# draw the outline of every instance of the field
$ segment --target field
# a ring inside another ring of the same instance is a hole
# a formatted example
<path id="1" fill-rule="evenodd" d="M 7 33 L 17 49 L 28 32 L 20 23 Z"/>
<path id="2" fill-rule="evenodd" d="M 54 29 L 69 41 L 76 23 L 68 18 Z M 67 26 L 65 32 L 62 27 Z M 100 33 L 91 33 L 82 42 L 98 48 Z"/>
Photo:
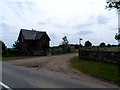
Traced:
<path id="1" fill-rule="evenodd" d="M 84 60 L 77 58 L 79 57 L 75 57 L 71 59 L 71 66 L 87 74 L 89 74 L 93 76 L 97 77 L 101 79 L 110 81 L 115 83 L 120 84 L 119 68 L 118 65 L 115 65 L 102 62 L 96 61 Z"/>
<path id="2" fill-rule="evenodd" d="M 115 51 L 118 52 L 116 51 L 120 52 L 120 47 L 106 47 L 106 51 Z"/>

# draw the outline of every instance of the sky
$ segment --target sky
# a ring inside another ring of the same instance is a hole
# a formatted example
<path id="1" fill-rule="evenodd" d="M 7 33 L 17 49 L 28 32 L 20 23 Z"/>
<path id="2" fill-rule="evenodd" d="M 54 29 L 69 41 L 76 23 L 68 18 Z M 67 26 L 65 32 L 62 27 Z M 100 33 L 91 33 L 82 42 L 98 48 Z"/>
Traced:
<path id="1" fill-rule="evenodd" d="M 0 35 L 2 40 L 6 45 L 6 46 L 10 48 L 14 42 L 15 41 L 17 40 L 20 30 L 21 29 L 26 29 L 30 30 L 34 29 L 38 31 L 46 31 L 50 38 L 51 38 L 50 45 L 51 46 L 55 46 L 60 45 L 64 36 L 68 36 L 67 37 L 69 44 L 79 44 L 79 38 L 83 39 L 81 43 L 84 45 L 85 41 L 89 41 L 93 43 L 92 44 L 96 46 L 100 44 L 101 42 L 105 42 L 107 44 L 117 44 L 117 42 L 114 38 L 115 35 L 118 31 L 118 15 L 116 10 L 111 10 L 105 9 L 106 1 L 107 0 L 0 0 L 0 31 L 1 29 Z"/>

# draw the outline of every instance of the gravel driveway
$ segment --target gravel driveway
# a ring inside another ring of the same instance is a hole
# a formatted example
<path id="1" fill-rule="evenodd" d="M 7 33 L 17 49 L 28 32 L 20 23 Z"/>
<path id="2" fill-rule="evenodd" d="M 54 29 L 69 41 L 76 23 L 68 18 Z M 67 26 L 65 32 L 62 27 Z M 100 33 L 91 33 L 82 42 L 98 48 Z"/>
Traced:
<path id="1" fill-rule="evenodd" d="M 70 65 L 70 59 L 73 57 L 79 55 L 76 53 L 72 54 L 58 55 L 53 56 L 49 56 L 39 57 L 27 59 L 23 60 L 25 59 L 13 61 L 7 61 L 7 62 L 15 65 L 24 66 L 29 68 L 39 70 L 37 71 L 45 72 L 43 71 L 48 72 L 54 74 L 52 75 L 56 74 L 62 76 L 60 75 L 67 77 L 65 76 L 72 78 L 86 81 L 92 83 L 90 82 L 98 83 L 106 85 L 110 85 L 111 84 L 106 83 L 108 82 L 102 81 L 89 75 L 87 75 L 77 70 L 72 68 Z M 114 87 L 114 85 L 111 85 L 112 86 Z"/>

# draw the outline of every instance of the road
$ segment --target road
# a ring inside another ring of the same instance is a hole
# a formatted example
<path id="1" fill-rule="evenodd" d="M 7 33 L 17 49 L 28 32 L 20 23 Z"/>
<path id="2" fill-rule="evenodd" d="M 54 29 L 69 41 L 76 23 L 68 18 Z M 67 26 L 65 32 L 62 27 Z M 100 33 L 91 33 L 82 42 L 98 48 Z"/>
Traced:
<path id="1" fill-rule="evenodd" d="M 33 69 L 30 69 L 25 67 L 12 65 L 8 63 L 2 63 L 2 83 L 3 83 L 11 88 L 110 88 L 111 86 L 102 85 L 95 83 L 91 83 L 93 82 L 89 83 L 84 81 L 71 79 L 69 77 L 65 77 L 59 76 L 46 72 L 39 72 Z"/>

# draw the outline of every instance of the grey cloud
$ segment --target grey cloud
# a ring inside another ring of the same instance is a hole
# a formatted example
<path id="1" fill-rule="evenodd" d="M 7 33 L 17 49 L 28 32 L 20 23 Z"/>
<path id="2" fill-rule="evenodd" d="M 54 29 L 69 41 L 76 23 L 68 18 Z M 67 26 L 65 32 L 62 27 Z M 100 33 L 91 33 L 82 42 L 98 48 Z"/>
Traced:
<path id="1" fill-rule="evenodd" d="M 13 41 L 16 41 L 17 36 L 15 32 L 12 31 L 16 30 L 14 27 L 7 23 L 0 23 L 0 25 L 2 28 L 2 39 L 5 43 L 7 46 L 7 47 L 11 47 L 13 43 Z"/>
<path id="2" fill-rule="evenodd" d="M 50 33 L 50 37 L 53 39 L 59 38 L 58 37 L 56 34 L 52 33 Z"/>
<path id="3" fill-rule="evenodd" d="M 29 11 L 33 11 L 35 9 L 36 5 L 32 2 L 16 2 L 16 5 L 21 9 L 25 9 Z"/>
<path id="4" fill-rule="evenodd" d="M 67 36 L 72 34 L 65 33 L 62 33 L 62 35 Z"/>
<path id="5" fill-rule="evenodd" d="M 34 10 L 35 4 L 32 2 L 13 2 L 15 3 L 11 3 L 16 6 L 20 9 L 27 9 L 31 11 L 33 8 Z"/>
<path id="6" fill-rule="evenodd" d="M 10 31 L 11 28 L 12 30 L 12 26 L 6 23 L 0 23 L 0 25 L 2 28 L 2 30 Z"/>
<path id="7" fill-rule="evenodd" d="M 61 25 L 63 24 L 58 24 L 50 23 L 53 24 L 55 27 L 60 28 L 70 28 L 68 27 L 75 29 L 84 29 L 89 27 L 93 25 L 95 23 L 90 22 L 92 23 L 79 24 L 75 22 L 76 24 L 75 26 L 74 24 L 72 25 L 67 24 Z"/>
<path id="8" fill-rule="evenodd" d="M 118 27 L 116 27 L 112 28 L 114 27 L 110 28 L 110 30 L 118 32 Z"/>
<path id="9" fill-rule="evenodd" d="M 82 24 L 74 26 L 73 28 L 78 29 L 83 29 L 84 27 L 84 29 L 89 27 L 93 25 L 95 23 L 85 23 L 87 24 Z"/>
<path id="10" fill-rule="evenodd" d="M 38 11 L 37 12 L 38 8 L 37 10 L 35 3 L 31 2 L 8 2 L 4 3 L 5 5 L 5 7 L 7 7 L 12 10 L 15 15 L 18 16 L 22 16 L 24 14 L 29 12 L 30 13 L 37 13 Z M 40 13 L 40 10 L 39 11 Z"/>
<path id="11" fill-rule="evenodd" d="M 59 36 L 57 34 L 51 33 L 49 34 L 51 41 L 52 45 L 58 45 L 59 41 Z"/>
<path id="12" fill-rule="evenodd" d="M 57 24 L 52 22 L 52 20 L 48 19 L 43 20 L 45 21 L 41 21 L 36 24 L 41 25 L 48 25 L 57 26 Z"/>
<path id="13" fill-rule="evenodd" d="M 43 25 L 47 24 L 47 22 L 38 22 L 38 25 Z"/>
<path id="14" fill-rule="evenodd" d="M 107 16 L 99 15 L 97 18 L 97 23 L 100 24 L 104 24 L 108 23 L 109 19 L 110 18 L 105 17 Z"/>
<path id="15" fill-rule="evenodd" d="M 85 35 L 93 33 L 92 31 L 86 31 L 88 30 L 84 31 L 80 31 L 76 34 L 81 35 Z"/>
<path id="16" fill-rule="evenodd" d="M 61 28 L 67 28 L 69 26 L 65 25 L 55 25 L 56 27 Z"/>
<path id="17" fill-rule="evenodd" d="M 66 25 L 54 23 L 50 20 L 46 20 L 42 22 L 38 22 L 38 25 L 51 25 L 57 28 L 66 28 L 70 26 L 66 24 L 64 24 Z"/>
<path id="18" fill-rule="evenodd" d="M 12 31 L 14 30 L 13 26 L 9 25 L 11 24 L 4 23 L 0 23 L 0 25 L 2 28 L 2 33 L 3 35 L 6 34 L 4 35 L 9 34 L 16 34 Z"/>
<path id="19" fill-rule="evenodd" d="M 15 2 L 15 5 L 16 3 L 18 7 L 22 9 L 23 7 L 22 2 Z"/>
<path id="20" fill-rule="evenodd" d="M 72 34 L 71 32 L 71 34 L 67 33 L 62 33 L 63 36 L 75 36 L 76 34 L 76 33 Z M 78 34 L 79 33 L 77 33 L 77 34 Z"/>
<path id="21" fill-rule="evenodd" d="M 20 18 L 20 15 L 24 13 L 22 7 L 21 3 L 20 5 L 21 2 L 19 2 L 19 4 L 15 2 L 4 2 L 4 8 L 5 8 L 12 11 L 9 12 L 13 12 L 17 17 L 19 16 Z M 4 12 L 3 13 L 4 15 Z"/>

